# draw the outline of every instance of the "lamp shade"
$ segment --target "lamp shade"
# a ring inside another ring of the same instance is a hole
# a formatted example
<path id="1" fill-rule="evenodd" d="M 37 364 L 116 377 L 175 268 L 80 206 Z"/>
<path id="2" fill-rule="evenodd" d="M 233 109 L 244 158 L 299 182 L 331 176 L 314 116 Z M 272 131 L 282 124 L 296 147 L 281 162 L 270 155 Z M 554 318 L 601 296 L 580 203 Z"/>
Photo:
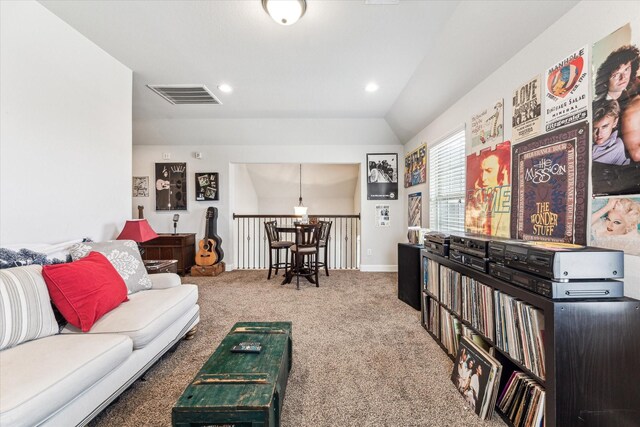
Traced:
<path id="1" fill-rule="evenodd" d="M 303 206 L 295 206 L 294 209 L 294 214 L 298 216 L 303 216 L 307 214 L 307 207 Z"/>
<path id="2" fill-rule="evenodd" d="M 151 228 L 146 219 L 139 219 L 137 220 L 127 220 L 123 230 L 117 238 L 117 240 L 132 240 L 139 243 L 148 241 L 157 238 L 158 236 L 155 231 Z"/>

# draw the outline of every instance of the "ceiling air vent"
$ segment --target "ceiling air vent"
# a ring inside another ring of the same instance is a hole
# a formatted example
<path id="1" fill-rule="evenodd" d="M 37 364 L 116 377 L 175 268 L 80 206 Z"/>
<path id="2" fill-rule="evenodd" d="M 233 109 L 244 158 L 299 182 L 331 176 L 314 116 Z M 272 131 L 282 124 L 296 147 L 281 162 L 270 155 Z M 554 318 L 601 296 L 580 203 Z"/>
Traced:
<path id="1" fill-rule="evenodd" d="M 146 85 L 152 90 L 172 104 L 207 104 L 222 105 L 221 101 L 204 85 Z"/>

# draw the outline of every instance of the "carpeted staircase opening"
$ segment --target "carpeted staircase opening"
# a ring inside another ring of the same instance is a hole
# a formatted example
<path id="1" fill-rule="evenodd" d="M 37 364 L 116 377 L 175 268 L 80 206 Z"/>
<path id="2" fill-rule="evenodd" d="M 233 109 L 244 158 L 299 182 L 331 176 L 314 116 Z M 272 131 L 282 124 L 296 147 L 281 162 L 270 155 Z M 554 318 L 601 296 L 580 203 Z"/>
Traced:
<path id="1" fill-rule="evenodd" d="M 320 276 L 320 288 L 301 280 L 301 290 L 296 292 L 295 283 L 281 286 L 281 276 L 267 280 L 267 271 L 233 271 L 214 277 L 184 277 L 183 282 L 199 285 L 200 324 L 193 340 L 181 342 L 174 352 L 169 352 L 145 374 L 145 381 L 138 380 L 116 401 L 91 422 L 90 426 L 171 426 L 171 407 L 233 325 L 239 321 L 278 321 L 289 320 L 293 322 L 293 364 L 284 401 L 282 423 L 283 427 L 363 426 L 505 426 L 496 414 L 492 421 L 482 421 L 467 407 L 450 380 L 453 363 L 420 325 L 420 313 L 397 299 L 397 273 L 365 273 L 357 271 L 332 271 L 330 277 Z"/>

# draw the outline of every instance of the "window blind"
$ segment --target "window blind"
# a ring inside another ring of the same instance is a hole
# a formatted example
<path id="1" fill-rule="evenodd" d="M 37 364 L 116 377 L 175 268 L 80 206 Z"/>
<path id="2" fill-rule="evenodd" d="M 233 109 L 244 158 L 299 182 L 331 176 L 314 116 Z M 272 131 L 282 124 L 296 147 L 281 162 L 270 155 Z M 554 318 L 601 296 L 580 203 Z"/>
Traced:
<path id="1" fill-rule="evenodd" d="M 430 228 L 437 231 L 450 232 L 464 232 L 465 180 L 465 131 L 462 129 L 437 143 L 429 149 L 429 183 Z"/>

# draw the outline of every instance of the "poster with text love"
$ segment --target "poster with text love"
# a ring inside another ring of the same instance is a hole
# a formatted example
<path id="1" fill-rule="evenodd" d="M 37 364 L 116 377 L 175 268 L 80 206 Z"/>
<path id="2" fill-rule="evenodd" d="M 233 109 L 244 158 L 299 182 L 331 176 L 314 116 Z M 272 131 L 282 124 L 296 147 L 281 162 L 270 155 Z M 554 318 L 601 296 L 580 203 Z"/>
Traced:
<path id="1" fill-rule="evenodd" d="M 540 74 L 517 88 L 514 92 L 512 102 L 513 109 L 512 112 L 512 134 L 513 142 L 517 143 L 530 138 L 539 134 L 541 129 L 542 122 L 541 91 L 541 81 Z"/>

